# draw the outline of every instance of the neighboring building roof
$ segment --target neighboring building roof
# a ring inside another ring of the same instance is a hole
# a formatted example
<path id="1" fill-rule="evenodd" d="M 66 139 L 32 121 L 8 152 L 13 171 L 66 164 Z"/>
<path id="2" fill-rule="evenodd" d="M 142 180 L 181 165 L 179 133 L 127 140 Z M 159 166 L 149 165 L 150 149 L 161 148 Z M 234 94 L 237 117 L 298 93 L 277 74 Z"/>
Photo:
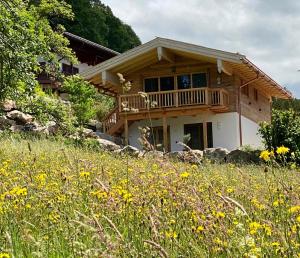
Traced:
<path id="1" fill-rule="evenodd" d="M 126 74 L 135 69 L 139 69 L 146 66 L 154 63 L 158 61 L 158 56 L 159 50 L 165 49 L 175 54 L 189 57 L 197 60 L 206 60 L 213 63 L 218 63 L 219 61 L 234 71 L 236 71 L 247 81 L 253 81 L 255 78 L 257 86 L 261 86 L 261 90 L 266 92 L 269 95 L 282 98 L 292 98 L 292 94 L 288 90 L 277 83 L 266 74 L 247 59 L 246 56 L 236 53 L 228 52 L 196 45 L 159 37 L 144 44 L 127 51 L 95 66 L 85 71 L 81 74 L 85 79 L 92 80 L 93 77 L 100 76 L 100 82 L 102 79 L 102 73 L 111 72 L 115 73 L 117 72 Z"/>
<path id="2" fill-rule="evenodd" d="M 81 37 L 76 35 L 69 32 L 64 32 L 64 35 L 68 37 L 69 38 L 80 41 L 84 43 L 99 49 L 110 53 L 115 55 L 119 55 L 120 53 L 111 49 L 108 48 L 96 43 Z"/>

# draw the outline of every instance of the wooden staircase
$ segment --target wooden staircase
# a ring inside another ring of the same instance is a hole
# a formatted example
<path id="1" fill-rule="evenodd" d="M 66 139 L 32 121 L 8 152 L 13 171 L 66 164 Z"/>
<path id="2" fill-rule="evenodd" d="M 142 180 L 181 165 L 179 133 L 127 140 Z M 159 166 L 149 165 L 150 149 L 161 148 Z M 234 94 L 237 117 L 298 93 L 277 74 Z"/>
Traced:
<path id="1" fill-rule="evenodd" d="M 103 132 L 113 136 L 117 136 L 121 135 L 124 129 L 124 118 L 121 118 L 119 112 L 119 107 L 117 106 L 104 118 L 102 122 L 103 126 Z"/>

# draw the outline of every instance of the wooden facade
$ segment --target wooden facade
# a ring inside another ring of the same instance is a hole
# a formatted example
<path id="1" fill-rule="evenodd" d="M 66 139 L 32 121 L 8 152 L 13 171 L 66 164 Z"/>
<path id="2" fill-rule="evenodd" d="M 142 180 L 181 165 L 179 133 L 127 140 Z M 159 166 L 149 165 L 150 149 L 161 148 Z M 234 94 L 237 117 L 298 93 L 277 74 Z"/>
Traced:
<path id="1" fill-rule="evenodd" d="M 217 113 L 235 112 L 239 114 L 240 126 L 241 131 L 241 115 L 256 123 L 263 121 L 269 121 L 271 116 L 271 97 L 292 98 L 291 94 L 255 66 L 242 55 L 215 50 L 180 42 L 158 38 L 143 45 L 105 62 L 86 72 L 83 76 L 97 86 L 114 93 L 117 99 L 118 106 L 103 120 L 104 131 L 110 134 L 123 134 L 128 140 L 128 127 L 132 122 L 149 118 L 162 119 L 163 123 L 164 145 L 167 146 L 167 130 L 166 117 L 193 116 L 206 111 Z M 121 73 L 127 81 L 131 82 L 131 88 L 129 92 L 124 92 L 115 73 Z M 208 146 L 206 136 L 204 146 Z M 239 140 L 242 146 L 242 139 Z"/>

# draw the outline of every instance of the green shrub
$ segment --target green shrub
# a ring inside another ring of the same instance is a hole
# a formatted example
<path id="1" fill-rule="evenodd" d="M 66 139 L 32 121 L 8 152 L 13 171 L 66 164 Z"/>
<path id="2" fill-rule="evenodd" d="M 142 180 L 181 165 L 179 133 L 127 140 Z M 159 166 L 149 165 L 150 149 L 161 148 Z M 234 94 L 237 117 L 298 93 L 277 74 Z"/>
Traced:
<path id="1" fill-rule="evenodd" d="M 62 88 L 63 91 L 69 94 L 69 99 L 71 103 L 72 108 L 77 119 L 78 125 L 82 125 L 86 123 L 91 119 L 95 117 L 96 111 L 94 107 L 95 105 L 95 97 L 97 93 L 95 88 L 87 82 L 82 79 L 81 77 L 77 76 L 71 76 L 65 78 Z"/>
<path id="2" fill-rule="evenodd" d="M 265 122 L 260 125 L 259 133 L 262 137 L 264 141 L 265 146 L 269 151 L 276 150 L 277 147 L 284 146 L 290 149 L 289 153 L 290 157 L 294 159 L 300 164 L 300 116 L 296 114 L 294 110 L 284 111 L 274 110 L 272 116 L 272 120 L 270 124 Z"/>

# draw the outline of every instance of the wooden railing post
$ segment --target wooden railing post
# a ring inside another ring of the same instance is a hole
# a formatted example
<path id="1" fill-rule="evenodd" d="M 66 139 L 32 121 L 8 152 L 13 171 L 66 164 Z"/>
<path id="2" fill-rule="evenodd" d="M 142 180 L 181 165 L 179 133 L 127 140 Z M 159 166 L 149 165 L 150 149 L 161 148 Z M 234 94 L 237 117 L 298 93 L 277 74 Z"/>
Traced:
<path id="1" fill-rule="evenodd" d="M 177 90 L 175 93 L 175 106 L 178 107 L 179 105 L 179 93 Z"/>
<path id="2" fill-rule="evenodd" d="M 205 104 L 208 105 L 209 105 L 209 101 L 210 103 L 209 98 L 209 90 L 207 87 L 205 90 Z"/>

